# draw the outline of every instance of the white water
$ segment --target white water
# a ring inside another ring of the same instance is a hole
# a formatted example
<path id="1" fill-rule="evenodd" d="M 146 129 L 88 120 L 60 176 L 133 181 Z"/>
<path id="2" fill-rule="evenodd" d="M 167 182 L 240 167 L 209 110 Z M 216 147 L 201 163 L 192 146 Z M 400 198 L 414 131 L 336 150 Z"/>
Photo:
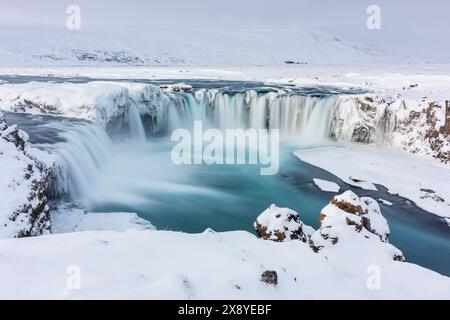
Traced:
<path id="1" fill-rule="evenodd" d="M 98 180 L 101 170 L 113 155 L 113 145 L 110 139 L 104 130 L 96 124 L 87 124 L 85 125 L 77 125 L 62 134 L 62 136 L 67 142 L 57 143 L 54 148 L 56 154 L 59 159 L 57 177 L 56 181 L 53 183 L 52 192 L 57 195 L 62 195 L 66 194 L 75 199 L 80 197 L 91 190 Z"/>
<path id="2" fill-rule="evenodd" d="M 281 133 L 298 139 L 305 138 L 311 141 L 321 141 L 328 138 L 330 125 L 330 116 L 336 99 L 332 97 L 322 98 L 303 96 L 269 94 L 243 93 L 228 94 L 219 92 L 214 94 L 199 94 L 195 97 L 189 94 L 171 94 L 165 97 L 171 103 L 159 104 L 166 106 L 157 110 L 164 113 L 158 117 L 158 127 L 164 119 L 170 136 L 171 130 L 179 128 L 190 128 L 194 120 L 205 120 L 205 126 L 227 129 L 231 128 L 280 129 Z M 65 132 L 63 136 L 67 142 L 58 144 L 55 148 L 61 160 L 59 164 L 60 171 L 58 180 L 54 187 L 56 194 L 68 194 L 75 199 L 85 197 L 95 188 L 102 170 L 116 157 L 113 150 L 113 144 L 103 129 L 91 123 L 90 125 L 79 125 Z M 129 123 L 131 138 L 138 148 L 145 149 L 150 145 L 146 141 L 145 129 L 137 106 L 132 102 L 125 117 Z M 117 179 L 104 184 L 102 189 L 114 194 L 114 190 L 121 182 Z M 119 174 L 129 170 L 118 165 L 109 174 L 126 179 Z M 121 165 L 126 166 L 126 161 L 120 161 Z M 103 191 L 101 196 L 108 198 Z M 165 161 L 170 162 L 169 156 Z M 127 147 L 131 150 L 129 143 Z M 129 182 L 129 186 L 134 183 Z"/>
<path id="3" fill-rule="evenodd" d="M 279 129 L 281 134 L 297 136 L 314 140 L 326 140 L 329 136 L 331 114 L 336 101 L 336 97 L 325 97 L 321 98 L 317 97 L 288 95 L 260 94 L 245 95 L 240 93 L 232 95 L 221 93 L 217 93 L 212 104 L 214 114 L 213 121 L 213 125 L 221 129 L 235 128 L 274 129 Z M 195 104 L 192 108 L 196 108 Z"/>
<path id="4" fill-rule="evenodd" d="M 131 137 L 135 142 L 142 143 L 146 141 L 146 136 L 145 131 L 139 111 L 135 105 L 130 103 L 129 107 L 128 112 L 130 131 Z"/>

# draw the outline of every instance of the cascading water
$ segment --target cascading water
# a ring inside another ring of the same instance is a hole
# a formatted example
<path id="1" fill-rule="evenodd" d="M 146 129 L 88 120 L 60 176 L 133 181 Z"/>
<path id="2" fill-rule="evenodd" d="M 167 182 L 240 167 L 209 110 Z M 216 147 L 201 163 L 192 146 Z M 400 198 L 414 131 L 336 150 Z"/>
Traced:
<path id="1" fill-rule="evenodd" d="M 105 164 L 111 158 L 113 145 L 111 140 L 103 129 L 97 125 L 93 124 L 88 124 L 84 125 L 77 125 L 60 135 L 66 141 L 55 144 L 53 148 L 57 158 L 57 169 L 56 178 L 50 186 L 50 193 L 55 197 L 66 195 L 74 199 L 77 199 L 90 190 L 96 182 L 102 168 Z"/>
<path id="2" fill-rule="evenodd" d="M 330 122 L 330 117 L 336 97 L 315 97 L 268 93 L 258 93 L 252 90 L 245 93 L 239 92 L 235 93 L 209 92 L 202 90 L 193 95 L 188 93 L 168 94 L 159 98 L 167 100 L 164 104 L 159 104 L 157 111 L 163 114 L 157 117 L 159 127 L 162 121 L 166 121 L 168 133 L 177 128 L 192 128 L 193 121 L 201 120 L 206 122 L 204 126 L 225 129 L 241 128 L 245 129 L 249 128 L 260 129 L 264 128 L 277 129 L 284 135 L 297 136 L 317 141 L 328 137 Z M 60 160 L 58 165 L 59 171 L 57 181 L 53 184 L 52 193 L 58 195 L 67 194 L 74 198 L 80 198 L 95 185 L 99 173 L 108 161 L 112 154 L 113 143 L 104 130 L 95 124 L 76 125 L 63 134 L 64 143 L 59 143 L 54 147 Z M 128 125 L 132 141 L 141 144 L 146 143 L 146 135 L 144 125 L 138 108 L 135 102 L 131 101 L 124 116 L 128 121 Z"/>
<path id="3" fill-rule="evenodd" d="M 138 142 L 138 143 L 142 143 L 146 141 L 146 136 L 145 131 L 139 111 L 135 105 L 136 104 L 130 104 L 129 107 L 128 114 L 129 120 L 130 132 L 132 140 Z"/>

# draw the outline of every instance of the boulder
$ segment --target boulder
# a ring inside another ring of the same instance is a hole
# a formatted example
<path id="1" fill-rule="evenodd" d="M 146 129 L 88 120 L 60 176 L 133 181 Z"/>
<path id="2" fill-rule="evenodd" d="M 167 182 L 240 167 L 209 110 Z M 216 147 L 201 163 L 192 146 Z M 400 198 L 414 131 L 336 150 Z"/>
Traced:
<path id="1" fill-rule="evenodd" d="M 384 245 L 389 253 L 395 261 L 404 261 L 403 254 L 396 248 L 387 243 L 390 231 L 387 221 L 381 213 L 380 207 L 374 199 L 367 197 L 359 197 L 351 191 L 347 191 L 342 194 L 334 197 L 326 207 L 322 209 L 319 218 L 320 229 L 312 234 L 309 243 L 313 251 L 318 252 L 325 247 L 337 245 L 344 238 L 342 247 L 346 247 L 346 243 L 354 245 L 355 242 L 364 241 L 371 241 L 374 247 L 383 248 Z"/>
<path id="2" fill-rule="evenodd" d="M 299 240 L 305 242 L 309 241 L 310 236 L 314 230 L 310 227 L 304 224 L 300 219 L 299 214 L 295 211 L 288 208 L 280 208 L 273 204 L 269 208 L 259 215 L 254 224 L 254 226 L 257 236 L 265 240 L 270 240 L 278 242 L 293 240 Z"/>

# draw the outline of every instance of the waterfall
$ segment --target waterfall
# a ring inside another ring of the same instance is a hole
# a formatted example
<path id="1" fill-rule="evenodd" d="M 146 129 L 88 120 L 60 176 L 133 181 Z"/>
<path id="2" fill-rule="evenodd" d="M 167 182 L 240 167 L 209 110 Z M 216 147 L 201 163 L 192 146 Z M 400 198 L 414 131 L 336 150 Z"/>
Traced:
<path id="1" fill-rule="evenodd" d="M 242 128 L 246 128 L 245 111 L 245 101 L 243 93 L 237 93 L 233 95 L 228 94 L 224 93 L 217 93 L 214 103 L 214 125 L 223 130 L 227 129 Z"/>
<path id="2" fill-rule="evenodd" d="M 135 105 L 134 103 L 133 103 L 129 105 L 128 113 L 131 138 L 135 141 L 142 143 L 146 141 L 146 136 L 145 131 L 139 111 Z"/>
<path id="3" fill-rule="evenodd" d="M 329 137 L 331 122 L 331 113 L 336 102 L 336 97 L 332 96 L 331 97 L 321 98 L 314 98 L 314 105 L 308 117 L 306 124 L 302 133 L 306 138 L 316 138 L 324 140 Z"/>
<path id="4" fill-rule="evenodd" d="M 59 196 L 66 195 L 76 199 L 82 196 L 84 192 L 89 192 L 90 188 L 94 185 L 102 167 L 107 163 L 111 156 L 112 152 L 112 142 L 104 130 L 96 124 L 87 124 L 85 125 L 78 125 L 61 134 L 65 141 L 56 144 L 53 149 L 57 158 L 56 179 L 51 183 L 50 192 L 53 196 Z"/>
<path id="5" fill-rule="evenodd" d="M 246 129 L 250 128 L 257 129 L 279 129 L 282 135 L 299 136 L 313 140 L 322 140 L 329 137 L 330 124 L 333 107 L 336 102 L 336 97 L 321 97 L 303 96 L 291 94 L 265 93 L 258 93 L 252 90 L 242 93 L 215 92 L 212 94 L 204 89 L 195 93 L 195 97 L 189 94 L 181 93 L 183 104 L 169 109 L 169 128 L 176 128 L 196 120 L 205 120 L 208 126 L 215 127 L 223 130 L 239 128 Z"/>
<path id="6" fill-rule="evenodd" d="M 146 122 L 156 133 L 166 129 L 169 136 L 173 130 L 179 128 L 191 129 L 194 121 L 201 120 L 205 122 L 204 127 L 215 127 L 223 130 L 239 128 L 246 129 L 250 128 L 259 129 L 279 129 L 281 134 L 296 139 L 306 139 L 313 142 L 323 140 L 329 137 L 331 122 L 331 115 L 337 100 L 337 96 L 321 97 L 303 96 L 281 92 L 259 93 L 255 91 L 239 92 L 234 93 L 203 90 L 194 94 L 186 93 L 162 93 L 156 103 L 149 101 L 147 106 L 151 112 L 152 123 Z M 50 185 L 50 194 L 56 197 L 67 195 L 74 199 L 83 198 L 95 186 L 102 171 L 113 155 L 113 144 L 103 128 L 94 124 L 72 125 L 61 134 L 64 142 L 57 143 L 53 149 L 58 160 L 55 170 L 56 178 Z M 132 140 L 141 143 L 146 143 L 145 127 L 139 111 L 143 108 L 142 104 L 137 105 L 132 99 L 124 114 L 123 120 L 128 120 L 128 125 Z"/>
<path id="7" fill-rule="evenodd" d="M 258 129 L 262 129 L 266 128 L 266 96 L 264 95 L 259 95 L 252 99 L 250 107 L 249 126 L 251 128 Z"/>

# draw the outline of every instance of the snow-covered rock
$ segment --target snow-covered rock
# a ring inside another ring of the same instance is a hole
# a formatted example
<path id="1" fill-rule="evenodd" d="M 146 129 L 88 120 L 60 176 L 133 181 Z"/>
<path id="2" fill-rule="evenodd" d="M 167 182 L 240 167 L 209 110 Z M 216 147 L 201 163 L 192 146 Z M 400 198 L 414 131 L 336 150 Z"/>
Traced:
<path id="1" fill-rule="evenodd" d="M 434 157 L 445 163 L 450 163 L 450 122 L 445 120 L 445 106 L 444 102 L 437 102 L 424 100 L 420 102 L 403 99 L 398 99 L 393 103 L 386 107 L 386 111 L 383 117 L 384 139 L 386 143 L 396 147 L 410 152 Z"/>
<path id="2" fill-rule="evenodd" d="M 413 153 L 434 157 L 445 163 L 450 163 L 450 122 L 445 123 L 445 106 L 444 101 L 436 101 L 428 99 L 417 100 L 398 98 L 388 102 L 379 96 L 371 95 L 362 95 L 348 96 L 344 95 L 338 98 L 333 108 L 330 132 L 331 137 L 341 141 L 370 143 L 374 143 L 391 146 Z"/>
<path id="3" fill-rule="evenodd" d="M 353 142 L 373 143 L 376 139 L 377 129 L 377 124 L 382 113 L 382 108 L 384 101 L 380 98 L 372 96 L 349 96 L 345 95 L 340 97 L 339 97 L 333 108 L 330 135 L 338 140 Z"/>
<path id="4" fill-rule="evenodd" d="M 173 84 L 168 84 L 160 85 L 159 88 L 164 92 L 192 92 L 192 86 L 184 83 L 177 83 Z"/>
<path id="5" fill-rule="evenodd" d="M 50 83 L 32 82 L 21 84 L 4 84 L 0 86 L 0 110 L 6 111 L 58 115 L 94 121 L 105 129 L 114 126 L 119 126 L 121 119 L 127 116 L 131 107 L 136 107 L 142 118 L 155 133 L 167 127 L 169 105 L 175 105 L 180 102 L 172 94 L 163 94 L 158 87 L 153 85 L 128 82 L 110 82 L 94 81 L 86 83 Z"/>
<path id="6" fill-rule="evenodd" d="M 379 205 L 374 199 L 367 197 L 359 197 L 351 191 L 347 191 L 342 194 L 334 197 L 326 207 L 322 209 L 319 219 L 320 227 L 311 237 L 310 246 L 316 252 L 326 248 L 333 251 L 332 246 L 338 245 L 340 248 L 344 248 L 348 245 L 353 242 L 352 247 L 356 241 L 362 243 L 369 242 L 377 250 L 384 250 L 391 255 L 394 260 L 400 261 L 404 261 L 403 254 L 396 248 L 387 244 L 390 231 L 387 221 L 382 215 Z"/>
<path id="7" fill-rule="evenodd" d="M 280 208 L 273 204 L 259 215 L 254 223 L 254 226 L 257 236 L 265 240 L 270 240 L 278 242 L 293 240 L 300 240 L 304 242 L 308 241 L 311 235 L 314 230 L 302 222 L 298 213 L 288 208 Z"/>
<path id="8" fill-rule="evenodd" d="M 16 125 L 8 126 L 2 113 L 0 113 L 0 192 L 1 196 L 0 207 L 0 238 L 5 238 L 34 236 L 49 233 L 51 226 L 49 211 L 47 204 L 47 198 L 45 193 L 50 174 L 50 168 L 48 163 L 46 164 L 37 159 L 36 155 L 40 154 L 39 159 L 49 159 L 49 156 L 28 146 L 27 141 L 28 137 L 26 133 L 18 129 Z"/>

